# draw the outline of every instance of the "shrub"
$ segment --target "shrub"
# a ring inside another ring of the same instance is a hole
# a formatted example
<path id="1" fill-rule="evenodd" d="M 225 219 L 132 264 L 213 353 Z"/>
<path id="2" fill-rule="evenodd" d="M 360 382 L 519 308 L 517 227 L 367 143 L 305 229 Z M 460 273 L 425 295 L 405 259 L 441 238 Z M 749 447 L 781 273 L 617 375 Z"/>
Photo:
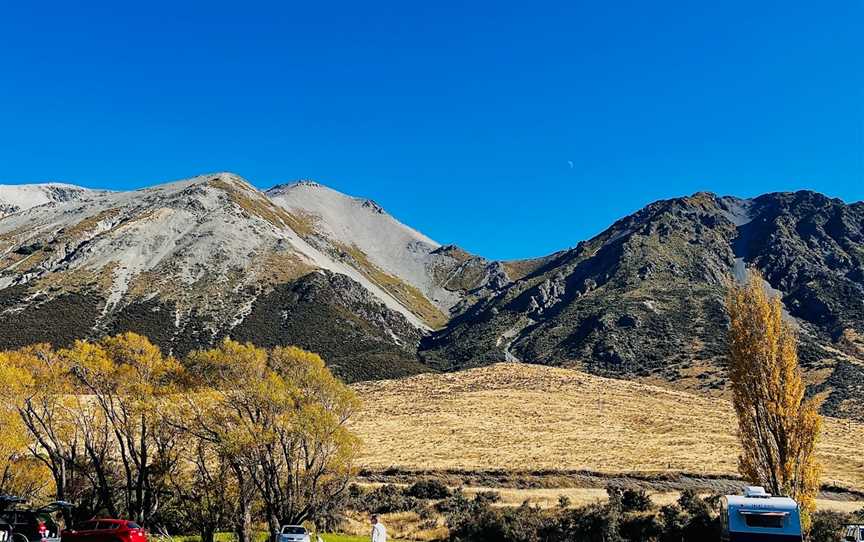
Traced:
<path id="1" fill-rule="evenodd" d="M 348 497 L 353 501 L 361 498 L 365 495 L 366 491 L 362 487 L 355 483 L 351 483 L 348 487 Z"/>
<path id="2" fill-rule="evenodd" d="M 443 499 L 451 496 L 452 492 L 445 484 L 438 480 L 434 479 L 424 479 L 416 482 L 406 490 L 406 495 L 419 499 L 434 500 Z"/>
<path id="3" fill-rule="evenodd" d="M 684 536 L 685 530 L 689 521 L 688 515 L 677 505 L 667 505 L 660 509 L 659 517 L 662 528 L 661 534 L 659 538 L 660 542 L 679 542 L 684 540 Z"/>
<path id="4" fill-rule="evenodd" d="M 490 491 L 481 491 L 475 494 L 474 499 L 477 503 L 490 504 L 496 503 L 501 501 L 500 493 L 494 491 L 488 490 Z"/>
<path id="5" fill-rule="evenodd" d="M 663 530 L 658 539 L 662 542 L 698 542 L 710 540 L 719 540 L 721 532 L 721 525 L 719 517 L 714 511 L 717 500 L 713 498 L 705 499 L 699 497 L 693 490 L 684 490 L 678 500 L 677 504 L 661 507 L 659 517 Z"/>
<path id="6" fill-rule="evenodd" d="M 454 542 L 496 542 L 505 540 L 503 517 L 501 511 L 486 507 L 481 507 L 471 514 L 450 517 L 447 522 L 450 533 L 450 539 Z"/>
<path id="7" fill-rule="evenodd" d="M 632 488 L 622 488 L 614 486 L 610 486 L 606 489 L 610 502 L 619 504 L 623 512 L 643 512 L 649 510 L 653 505 L 650 497 L 645 490 Z"/>
<path id="8" fill-rule="evenodd" d="M 629 488 L 624 490 L 622 497 L 622 507 L 625 512 L 639 511 L 640 512 L 649 510 L 652 508 L 653 504 L 650 497 L 644 489 L 631 489 Z"/>
<path id="9" fill-rule="evenodd" d="M 437 504 L 437 508 L 446 518 L 453 542 L 540 542 L 620 542 L 624 541 L 701 542 L 718 541 L 720 536 L 720 522 L 715 511 L 717 498 L 702 499 L 693 491 L 684 491 L 676 504 L 665 506 L 655 513 L 652 504 L 645 491 L 610 488 L 608 504 L 596 504 L 575 508 L 567 508 L 566 498 L 559 501 L 559 507 L 546 511 L 524 504 L 517 508 L 498 508 L 490 505 L 498 496 L 497 492 L 481 493 L 469 500 L 460 489 Z"/>
<path id="10" fill-rule="evenodd" d="M 701 498 L 693 489 L 684 489 L 681 493 L 677 502 L 679 507 L 690 515 L 710 515 L 712 511 L 712 505 L 708 500 Z"/>
<path id="11" fill-rule="evenodd" d="M 576 540 L 587 542 L 614 542 L 620 540 L 620 523 L 621 519 L 619 507 L 614 504 L 603 505 L 593 504 L 588 506 L 562 511 L 551 519 L 541 530 L 540 539 L 550 542 L 568 542 Z"/>
<path id="12" fill-rule="evenodd" d="M 379 514 L 416 510 L 422 507 L 415 497 L 408 496 L 404 490 L 392 484 L 386 484 L 370 490 L 360 493 L 354 500 L 354 507 L 359 510 L 365 511 L 370 513 Z"/>
<path id="13" fill-rule="evenodd" d="M 531 507 L 526 500 L 519 508 L 513 509 L 506 509 L 503 513 L 503 529 L 505 542 L 525 542 L 540 541 L 540 531 L 548 521 L 548 516 L 537 506 Z"/>
<path id="14" fill-rule="evenodd" d="M 540 533 L 547 518 L 539 508 L 523 503 L 519 508 L 501 509 L 493 508 L 486 502 L 476 499 L 469 502 L 470 513 L 463 513 L 448 516 L 448 525 L 451 535 L 451 540 L 455 542 L 537 542 L 541 540 Z"/>
<path id="15" fill-rule="evenodd" d="M 437 503 L 435 507 L 437 511 L 446 516 L 448 516 L 466 512 L 471 508 L 472 503 L 465 495 L 461 488 L 459 488 L 452 493 L 450 497 Z"/>
<path id="16" fill-rule="evenodd" d="M 853 515 L 834 511 L 820 510 L 813 513 L 811 517 L 811 528 L 809 534 L 809 540 L 812 542 L 834 542 L 842 539 L 844 524 L 855 522 Z"/>
<path id="17" fill-rule="evenodd" d="M 629 514 L 621 520 L 620 531 L 620 535 L 624 540 L 635 541 L 657 540 L 663 531 L 663 526 L 656 514 Z"/>
<path id="18" fill-rule="evenodd" d="M 466 517 L 481 512 L 491 504 L 500 500 L 500 493 L 489 491 L 477 493 L 473 499 L 468 499 L 461 488 L 454 491 L 451 496 L 437 503 L 436 510 L 446 517 L 448 525 L 457 524 L 468 519 Z"/>

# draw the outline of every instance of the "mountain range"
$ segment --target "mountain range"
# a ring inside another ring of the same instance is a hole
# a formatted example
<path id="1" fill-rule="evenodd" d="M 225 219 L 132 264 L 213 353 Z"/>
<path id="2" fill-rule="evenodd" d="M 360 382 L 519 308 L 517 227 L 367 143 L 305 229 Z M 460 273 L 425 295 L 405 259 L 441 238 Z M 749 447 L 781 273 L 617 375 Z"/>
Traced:
<path id="1" fill-rule="evenodd" d="M 294 344 L 320 353 L 337 373 L 349 381 L 398 377 L 422 372 L 455 370 L 507 360 L 575 367 L 600 375 L 639 380 L 718 395 L 725 393 L 724 344 L 727 322 L 722 303 L 727 285 L 750 266 L 761 271 L 769 288 L 781 296 L 787 315 L 799 328 L 801 358 L 811 392 L 824 395 L 826 413 L 864 421 L 864 202 L 848 204 L 815 192 L 773 193 L 747 199 L 703 193 L 655 202 L 571 248 L 532 260 L 493 261 L 435 241 L 396 220 L 372 200 L 352 197 L 310 181 L 279 185 L 263 192 L 235 174 L 217 173 L 128 192 L 98 191 L 60 183 L 0 186 L 0 349 L 45 341 L 62 347 L 72 341 L 127 330 L 143 333 L 165 350 L 179 356 L 228 336 L 266 346 Z"/>

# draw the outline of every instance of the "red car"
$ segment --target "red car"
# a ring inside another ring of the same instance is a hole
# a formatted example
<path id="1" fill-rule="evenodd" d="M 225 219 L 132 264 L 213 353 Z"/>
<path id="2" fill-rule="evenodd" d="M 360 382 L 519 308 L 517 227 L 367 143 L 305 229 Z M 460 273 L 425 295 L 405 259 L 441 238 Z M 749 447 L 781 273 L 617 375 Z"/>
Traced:
<path id="1" fill-rule="evenodd" d="M 61 531 L 61 542 L 147 542 L 148 537 L 146 531 L 133 521 L 113 519 L 100 519 L 91 520 L 80 524 L 71 529 Z"/>

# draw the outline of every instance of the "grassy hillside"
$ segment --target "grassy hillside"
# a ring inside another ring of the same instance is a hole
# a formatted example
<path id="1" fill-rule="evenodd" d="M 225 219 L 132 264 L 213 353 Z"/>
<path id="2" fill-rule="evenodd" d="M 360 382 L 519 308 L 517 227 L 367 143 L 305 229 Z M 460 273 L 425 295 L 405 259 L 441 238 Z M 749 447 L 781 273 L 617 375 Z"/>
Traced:
<path id="1" fill-rule="evenodd" d="M 722 400 L 632 382 L 603 378 L 573 370 L 522 364 L 501 364 L 455 373 L 420 375 L 408 379 L 360 383 L 355 386 L 365 405 L 352 427 L 363 437 L 362 466 L 377 470 L 392 467 L 413 470 L 584 470 L 602 473 L 687 473 L 699 476 L 735 476 L 738 446 L 735 434 L 735 419 L 730 405 Z M 860 452 L 864 423 L 828 418 L 818 452 L 826 470 L 822 481 L 864 490 L 864 457 Z"/>

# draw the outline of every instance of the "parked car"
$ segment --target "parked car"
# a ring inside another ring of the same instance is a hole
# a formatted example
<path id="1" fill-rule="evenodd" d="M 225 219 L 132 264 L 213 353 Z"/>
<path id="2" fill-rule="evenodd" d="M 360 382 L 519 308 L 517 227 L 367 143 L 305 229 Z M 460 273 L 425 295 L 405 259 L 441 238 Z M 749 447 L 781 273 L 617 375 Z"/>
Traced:
<path id="1" fill-rule="evenodd" d="M 279 539 L 279 542 L 311 542 L 311 536 L 305 527 L 297 525 L 286 525 L 281 528 Z"/>
<path id="2" fill-rule="evenodd" d="M 852 525 L 847 525 L 844 530 L 844 542 L 864 542 L 864 524 L 856 524 Z"/>
<path id="3" fill-rule="evenodd" d="M 36 508 L 28 506 L 26 500 L 18 497 L 3 495 L 0 499 L 0 542 L 60 542 L 59 527 L 52 517 L 53 513 L 64 507 L 71 507 L 70 503 L 58 501 Z"/>
<path id="4" fill-rule="evenodd" d="M 61 532 L 61 542 L 147 542 L 148 538 L 146 531 L 137 524 L 131 521 L 118 519 L 99 518 L 84 522 Z"/>

